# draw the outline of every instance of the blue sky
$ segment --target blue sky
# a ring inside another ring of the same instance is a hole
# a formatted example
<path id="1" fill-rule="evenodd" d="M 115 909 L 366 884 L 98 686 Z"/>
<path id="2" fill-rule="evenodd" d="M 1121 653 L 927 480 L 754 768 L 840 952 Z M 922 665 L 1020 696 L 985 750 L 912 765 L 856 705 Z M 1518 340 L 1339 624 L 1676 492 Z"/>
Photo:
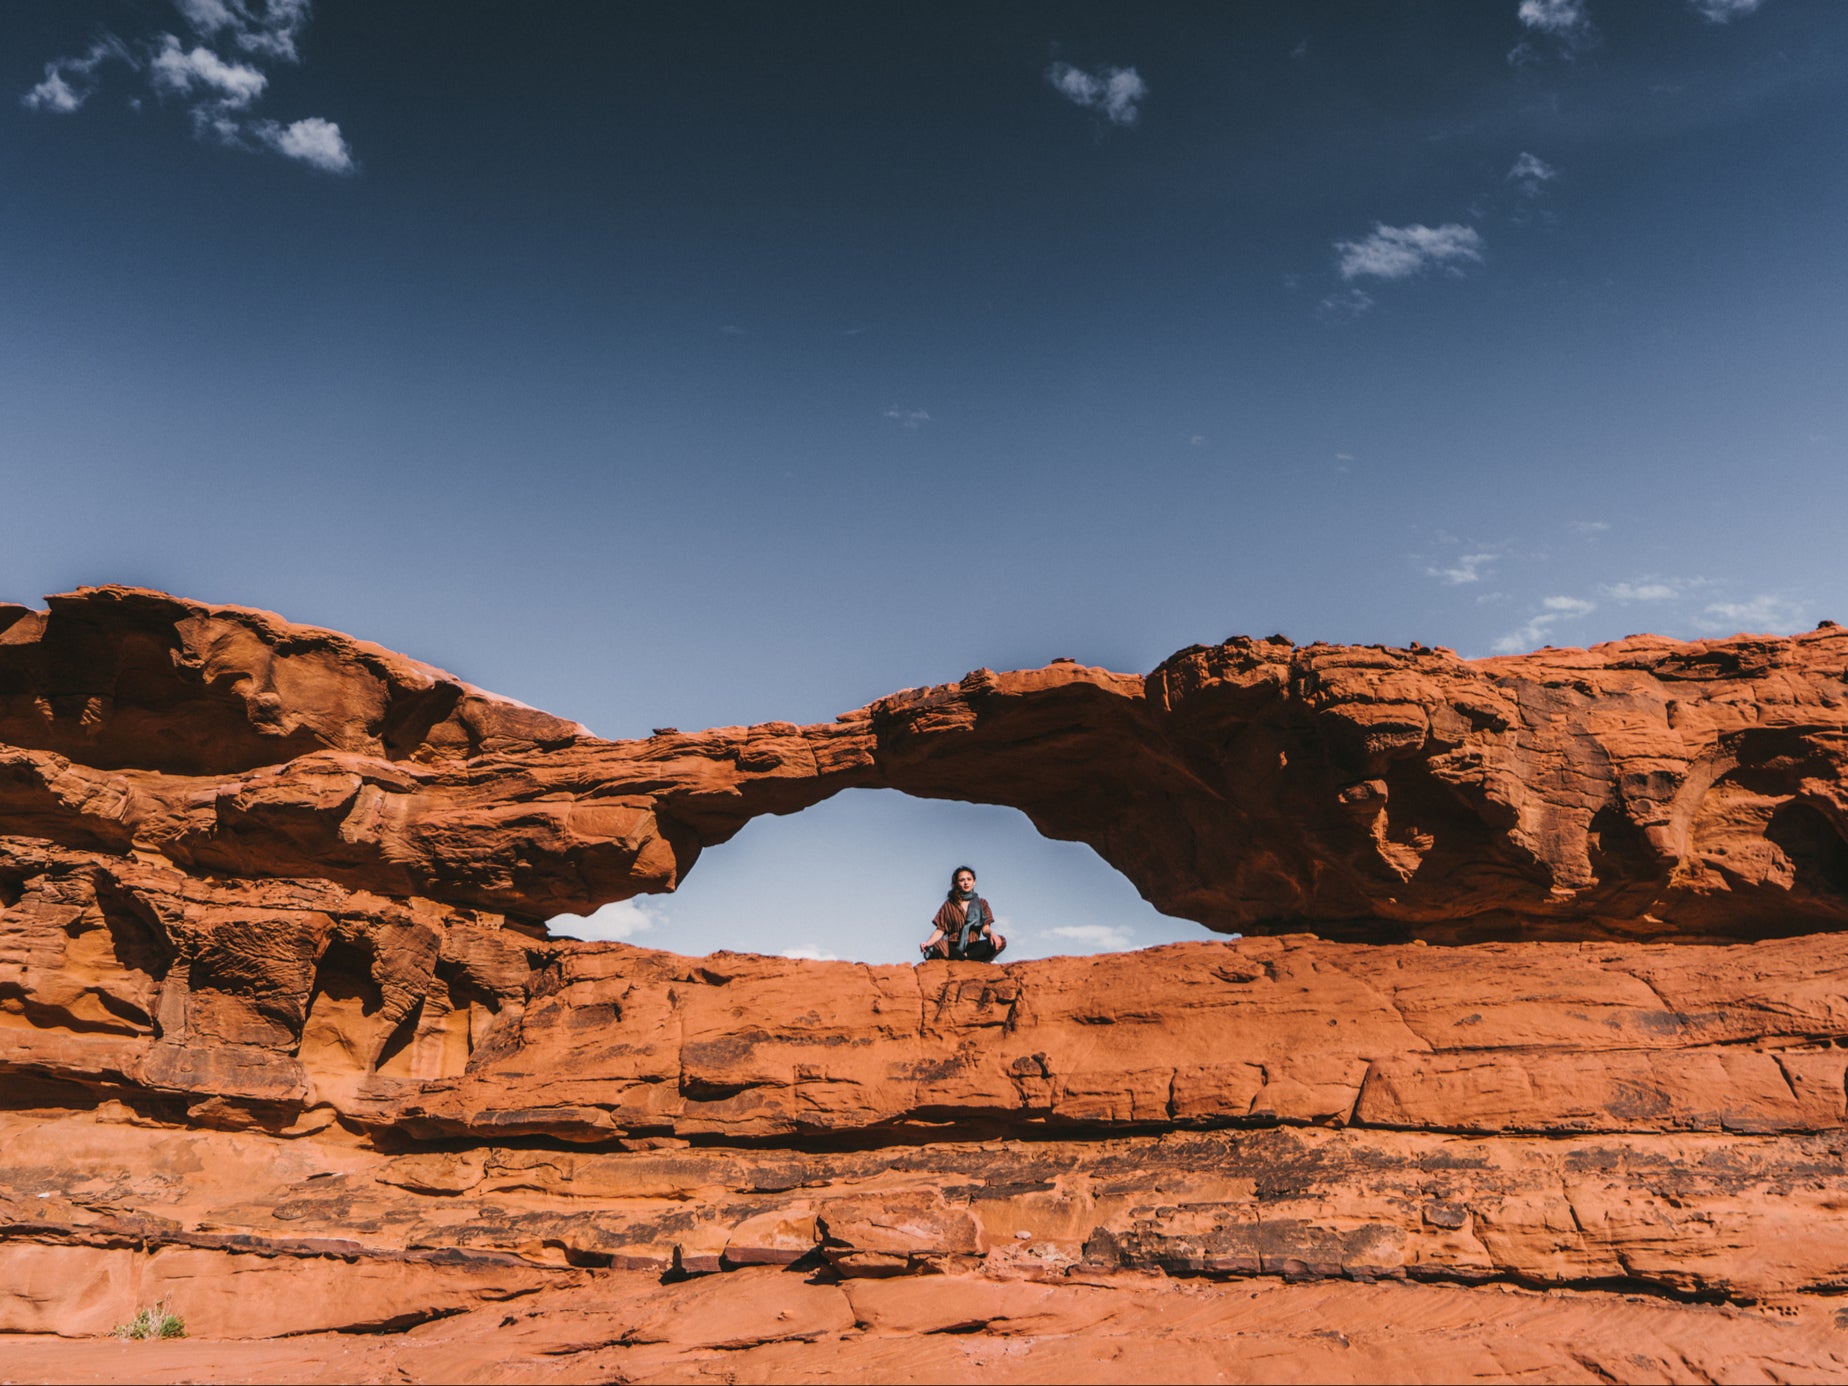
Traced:
<path id="1" fill-rule="evenodd" d="M 1815 0 L 1457 0 L 1454 4 L 381 6 L 318 0 L 20 0 L 0 18 L 0 471 L 14 524 L 0 552 L 0 599 L 117 580 L 258 606 L 381 641 L 614 737 L 743 721 L 824 719 L 895 689 L 1064 656 L 1139 672 L 1182 645 L 1238 634 L 1451 646 L 1468 656 L 1656 631 L 1678 636 L 1793 630 L 1848 611 L 1836 524 L 1848 423 L 1842 228 L 1848 221 L 1848 8 Z M 1024 954 L 1145 943 L 1199 932 L 1156 915 L 1083 847 L 1043 842 L 1012 812 L 859 794 L 746 832 L 704 858 L 679 894 L 606 916 L 643 943 L 904 958 L 956 860 L 971 859 Z"/>

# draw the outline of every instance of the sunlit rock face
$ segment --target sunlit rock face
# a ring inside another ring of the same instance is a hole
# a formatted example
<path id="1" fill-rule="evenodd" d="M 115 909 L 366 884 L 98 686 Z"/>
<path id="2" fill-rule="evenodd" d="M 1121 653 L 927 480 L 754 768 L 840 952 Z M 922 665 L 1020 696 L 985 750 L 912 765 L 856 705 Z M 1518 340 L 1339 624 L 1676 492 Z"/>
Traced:
<path id="1" fill-rule="evenodd" d="M 1022 1380 L 1111 1371 L 1115 1377 L 1570 1376 L 1848 1375 L 1832 1297 L 1848 1275 L 1848 861 L 1840 785 L 1848 637 L 1837 631 L 1689 645 L 1654 639 L 1471 663 L 1444 652 L 1238 641 L 1181 652 L 1145 678 L 1063 664 L 898 694 L 821 727 L 772 724 L 612 743 L 375 646 L 257 612 L 105 587 L 0 614 L 0 1330 L 71 1337 L 15 1364 L 27 1376 L 78 1371 L 82 1343 L 164 1297 L 213 1345 L 189 1377 L 330 1372 L 525 1379 L 560 1366 L 584 1376 L 952 1377 L 984 1352 Z M 908 968 L 669 953 L 551 938 L 538 920 L 663 888 L 750 819 L 867 786 L 1020 807 L 1045 833 L 1089 843 L 1163 909 L 1254 936 L 1094 958 Z"/>
<path id="2" fill-rule="evenodd" d="M 1469 662 L 1446 652 L 1236 640 L 1180 652 L 1144 679 L 1066 663 L 896 694 L 822 725 L 765 724 L 612 743 L 375 646 L 243 608 L 208 607 L 145 591 L 106 587 L 50 599 L 48 612 L 0 607 L 0 808 L 13 830 L 76 850 L 153 855 L 194 876 L 301 877 L 538 920 L 673 886 L 699 855 L 760 814 L 792 812 L 846 788 L 878 787 L 1020 808 L 1048 836 L 1088 843 L 1161 909 L 1223 931 L 1341 931 L 1361 937 L 1751 937 L 1848 923 L 1848 824 L 1840 778 L 1848 721 L 1848 634 L 1832 626 L 1801 636 L 1683 644 L 1644 636 L 1596 648 Z"/>

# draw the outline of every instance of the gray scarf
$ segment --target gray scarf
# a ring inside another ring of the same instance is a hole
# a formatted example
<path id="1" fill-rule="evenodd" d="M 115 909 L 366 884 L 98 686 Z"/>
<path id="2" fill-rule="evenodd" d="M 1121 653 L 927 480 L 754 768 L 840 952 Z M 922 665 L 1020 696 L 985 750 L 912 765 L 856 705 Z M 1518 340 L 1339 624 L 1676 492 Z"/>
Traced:
<path id="1" fill-rule="evenodd" d="M 959 937 L 958 951 L 966 951 L 970 940 L 981 928 L 984 922 L 984 913 L 979 896 L 973 892 L 966 893 L 958 892 L 958 898 L 965 903 L 965 921 Z"/>

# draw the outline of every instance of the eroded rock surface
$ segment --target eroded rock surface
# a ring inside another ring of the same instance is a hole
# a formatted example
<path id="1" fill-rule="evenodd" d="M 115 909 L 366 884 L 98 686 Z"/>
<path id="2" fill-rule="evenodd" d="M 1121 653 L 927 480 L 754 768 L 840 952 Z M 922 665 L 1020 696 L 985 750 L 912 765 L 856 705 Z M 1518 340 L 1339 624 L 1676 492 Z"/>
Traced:
<path id="1" fill-rule="evenodd" d="M 440 1379 L 1499 1379 L 1840 1379 L 1848 1370 L 1836 1313 L 1848 1265 L 1848 887 L 1839 773 L 1848 639 L 1840 632 L 1686 645 L 1652 639 L 1470 664 L 1445 653 L 1237 642 L 1180 653 L 1144 680 L 1066 664 L 900 694 L 821 727 L 775 724 L 612 743 L 381 649 L 261 613 L 101 588 L 0 614 L 0 1331 L 17 1335 L 0 1375 Z M 869 785 L 1019 806 L 1048 833 L 1090 842 L 1164 908 L 1260 935 L 1094 958 L 908 968 L 671 953 L 550 938 L 539 919 L 674 883 L 700 852 L 754 817 Z M 156 1299 L 177 1308 L 211 1350 L 89 1342 Z"/>
<path id="2" fill-rule="evenodd" d="M 365 643 L 240 608 L 210 607 L 136 589 L 99 588 L 51 599 L 47 613 L 0 607 L 0 816 L 10 829 L 83 850 L 153 852 L 191 874 L 318 878 L 363 891 L 429 897 L 535 920 L 673 886 L 698 855 L 759 814 L 792 812 L 849 787 L 877 787 L 1019 807 L 1046 835 L 1089 843 L 1161 909 L 1227 931 L 1346 925 L 1366 937 L 1399 937 L 1387 921 L 1445 938 L 1517 933 L 1744 936 L 1848 923 L 1848 817 L 1840 784 L 1848 716 L 1848 633 L 1833 627 L 1786 639 L 1747 637 L 1689 644 L 1643 636 L 1601 647 L 1468 662 L 1446 652 L 1236 640 L 1178 653 L 1145 679 L 1066 663 L 897 694 L 822 726 L 773 723 L 612 743 Z"/>

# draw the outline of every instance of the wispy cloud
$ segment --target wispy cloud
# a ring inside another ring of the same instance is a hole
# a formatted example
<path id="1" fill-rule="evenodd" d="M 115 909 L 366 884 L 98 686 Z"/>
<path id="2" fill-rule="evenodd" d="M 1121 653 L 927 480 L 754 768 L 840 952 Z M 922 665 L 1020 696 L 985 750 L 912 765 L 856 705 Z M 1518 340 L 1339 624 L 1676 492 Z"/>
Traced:
<path id="1" fill-rule="evenodd" d="M 1497 560 L 1501 555 L 1490 552 L 1483 552 L 1461 555 L 1452 566 L 1427 568 L 1427 575 L 1438 578 L 1448 585 L 1465 585 L 1479 582 L 1484 575 L 1483 569 Z"/>
<path id="2" fill-rule="evenodd" d="M 98 41 L 82 56 L 52 60 L 44 65 L 44 79 L 21 97 L 22 104 L 29 108 L 65 114 L 75 113 L 95 92 L 99 84 L 96 73 L 103 64 L 118 60 L 133 68 L 139 65 L 126 46 L 111 35 Z"/>
<path id="3" fill-rule="evenodd" d="M 157 92 L 197 100 L 200 104 L 195 110 L 213 105 L 228 109 L 242 109 L 260 97 L 268 83 L 268 77 L 254 66 L 226 61 L 205 46 L 197 46 L 188 52 L 172 34 L 162 36 L 149 62 L 150 81 Z"/>
<path id="4" fill-rule="evenodd" d="M 1066 98 L 1079 106 L 1099 111 L 1112 125 L 1127 126 L 1135 124 L 1139 116 L 1139 104 L 1147 95 L 1148 87 L 1135 68 L 1107 67 L 1091 73 L 1063 62 L 1055 62 L 1045 72 L 1048 82 Z"/>
<path id="5" fill-rule="evenodd" d="M 897 423 L 902 428 L 915 431 L 927 423 L 934 422 L 932 415 L 924 409 L 904 409 L 894 405 L 884 410 L 882 416 Z"/>
<path id="6" fill-rule="evenodd" d="M 788 959 L 823 961 L 839 961 L 838 955 L 830 951 L 810 946 L 804 946 L 781 951 L 778 956 Z"/>
<path id="7" fill-rule="evenodd" d="M 1558 170 L 1531 153 L 1521 152 L 1507 173 L 1506 180 L 1525 196 L 1530 198 L 1537 197 L 1547 183 L 1558 177 Z"/>
<path id="8" fill-rule="evenodd" d="M 171 32 L 158 31 L 132 43 L 107 34 L 79 57 L 57 59 L 45 65 L 45 78 L 21 98 L 26 107 L 68 116 L 80 109 L 99 88 L 98 70 L 113 60 L 145 76 L 149 89 L 160 99 L 182 105 L 196 136 L 245 150 L 266 149 L 329 173 L 351 173 L 356 168 L 350 148 L 336 123 L 314 116 L 286 123 L 250 117 L 248 110 L 262 98 L 270 84 L 265 64 L 299 62 L 298 37 L 311 16 L 311 0 L 171 0 L 194 37 L 189 44 Z"/>
<path id="9" fill-rule="evenodd" d="M 1679 584 L 1662 581 L 1641 581 L 1637 582 L 1620 582 L 1606 586 L 1601 590 L 1611 600 L 1622 603 L 1655 602 L 1671 600 L 1681 596 Z"/>
<path id="10" fill-rule="evenodd" d="M 1524 625 L 1496 640 L 1492 647 L 1498 653 L 1521 653 L 1547 643 L 1553 627 L 1563 620 L 1571 620 L 1589 614 L 1597 609 L 1596 603 L 1567 594 L 1544 597 L 1540 604 L 1541 610 L 1533 614 Z"/>
<path id="11" fill-rule="evenodd" d="M 661 920 L 660 908 L 635 899 L 630 899 L 603 906 L 587 916 L 565 914 L 554 917 L 548 925 L 552 933 L 571 938 L 599 941 L 626 941 L 653 930 Z"/>
<path id="12" fill-rule="evenodd" d="M 1800 628 L 1807 623 L 1800 604 L 1780 595 L 1764 594 L 1742 602 L 1718 602 L 1707 605 L 1696 625 L 1708 633 L 1755 633 L 1785 634 Z"/>
<path id="13" fill-rule="evenodd" d="M 1554 37 L 1563 37 L 1582 33 L 1589 28 L 1589 18 L 1582 0 L 1520 0 L 1516 16 L 1523 25 Z"/>
<path id="14" fill-rule="evenodd" d="M 1578 50 L 1596 43 L 1596 33 L 1583 0 L 1520 0 L 1516 17 L 1535 37 L 1518 42 L 1506 57 L 1510 65 L 1519 68 L 1542 62 L 1546 56 L 1538 42 L 1550 40 L 1559 55 L 1570 59 Z"/>
<path id="15" fill-rule="evenodd" d="M 1092 925 L 1054 927 L 1043 931 L 1047 936 L 1070 942 L 1087 945 L 1095 951 L 1116 951 L 1128 949 L 1133 946 L 1131 935 L 1127 929 L 1113 926 Z"/>
<path id="16" fill-rule="evenodd" d="M 1610 522 L 1589 520 L 1576 520 L 1568 523 L 1568 528 L 1575 534 L 1581 537 L 1589 537 L 1609 531 L 1611 527 Z"/>
<path id="17" fill-rule="evenodd" d="M 1564 615 L 1584 615 L 1596 610 L 1596 604 L 1588 600 L 1564 595 L 1557 595 L 1544 598 L 1541 605 L 1548 611 Z"/>
<path id="18" fill-rule="evenodd" d="M 1722 24 L 1750 15 L 1760 7 L 1762 0 L 1689 0 L 1692 7 L 1709 21 Z"/>
<path id="19" fill-rule="evenodd" d="M 238 49 L 262 58 L 286 62 L 300 61 L 296 38 L 311 16 L 312 0 L 259 0 L 253 4 L 243 0 L 174 0 L 175 5 L 196 33 L 212 41 L 230 40 Z"/>
<path id="20" fill-rule="evenodd" d="M 1438 266 L 1455 268 L 1463 262 L 1480 262 L 1484 243 L 1476 229 L 1455 223 L 1432 227 L 1416 224 L 1394 227 L 1380 223 L 1362 240 L 1336 242 L 1337 268 L 1344 281 L 1367 277 L 1390 281 L 1401 280 Z"/>

